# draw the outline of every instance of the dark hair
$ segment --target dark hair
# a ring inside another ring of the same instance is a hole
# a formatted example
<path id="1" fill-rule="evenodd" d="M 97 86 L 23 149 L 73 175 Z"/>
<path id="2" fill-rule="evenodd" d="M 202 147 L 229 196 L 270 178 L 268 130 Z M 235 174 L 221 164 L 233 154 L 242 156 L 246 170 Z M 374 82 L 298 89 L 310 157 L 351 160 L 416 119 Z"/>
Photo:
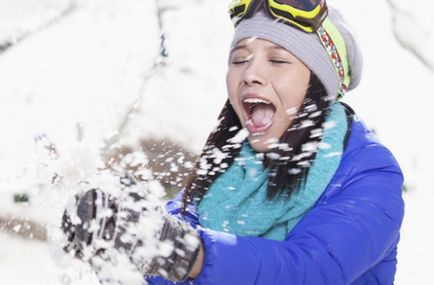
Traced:
<path id="1" fill-rule="evenodd" d="M 264 166 L 269 168 L 268 191 L 268 199 L 272 198 L 286 189 L 287 197 L 299 189 L 301 184 L 305 182 L 311 164 L 315 158 L 316 152 L 323 133 L 323 125 L 329 108 L 329 101 L 326 90 L 315 74 L 311 72 L 309 86 L 304 100 L 293 122 L 279 140 L 275 147 L 266 152 L 263 160 Z M 201 200 L 211 184 L 231 165 L 240 152 L 241 144 L 232 138 L 241 130 L 241 124 L 235 112 L 228 99 L 218 117 L 218 125 L 209 135 L 195 168 L 187 181 L 183 198 L 183 212 L 189 203 L 197 203 Z"/>

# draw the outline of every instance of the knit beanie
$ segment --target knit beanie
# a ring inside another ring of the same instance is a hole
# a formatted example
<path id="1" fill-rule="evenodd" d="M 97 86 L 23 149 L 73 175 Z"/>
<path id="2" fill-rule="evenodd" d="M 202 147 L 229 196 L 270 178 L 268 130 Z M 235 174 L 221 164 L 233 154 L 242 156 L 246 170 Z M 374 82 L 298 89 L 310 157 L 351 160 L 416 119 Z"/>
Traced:
<path id="1" fill-rule="evenodd" d="M 356 87 L 360 83 L 362 72 L 362 57 L 361 52 L 356 40 L 347 23 L 342 16 L 336 9 L 329 7 L 328 15 L 322 26 L 323 28 L 323 34 L 317 33 L 308 33 L 301 31 L 296 28 L 273 19 L 265 14 L 262 10 L 258 11 L 253 17 L 242 20 L 236 28 L 231 46 L 231 50 L 239 41 L 245 38 L 257 38 L 270 41 L 282 47 L 290 52 L 306 65 L 319 79 L 324 86 L 330 99 L 343 96 L 346 90 L 350 90 Z M 335 62 L 343 67 L 341 70 L 341 78 Z M 325 46 L 319 38 L 324 36 L 323 41 L 332 45 Z"/>

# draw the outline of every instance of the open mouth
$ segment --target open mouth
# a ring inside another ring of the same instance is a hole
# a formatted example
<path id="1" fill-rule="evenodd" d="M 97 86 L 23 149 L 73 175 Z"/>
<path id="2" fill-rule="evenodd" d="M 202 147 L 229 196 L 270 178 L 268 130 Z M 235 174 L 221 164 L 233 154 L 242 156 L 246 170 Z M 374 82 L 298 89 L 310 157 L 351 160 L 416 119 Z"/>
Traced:
<path id="1" fill-rule="evenodd" d="M 246 98 L 242 100 L 242 101 L 245 112 L 247 116 L 246 126 L 251 133 L 265 132 L 272 125 L 276 111 L 275 105 L 269 101 L 259 98 Z"/>

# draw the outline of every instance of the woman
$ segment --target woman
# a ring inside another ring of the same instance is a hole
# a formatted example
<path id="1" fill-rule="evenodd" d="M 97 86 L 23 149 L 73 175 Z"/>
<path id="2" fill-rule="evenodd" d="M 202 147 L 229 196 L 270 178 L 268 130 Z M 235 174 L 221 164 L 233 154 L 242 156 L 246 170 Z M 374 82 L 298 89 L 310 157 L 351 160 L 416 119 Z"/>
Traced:
<path id="1" fill-rule="evenodd" d="M 158 210 L 156 215 L 163 217 L 155 234 L 159 243 L 151 245 L 158 248 L 170 240 L 170 250 L 144 259 L 145 238 L 138 233 L 128 240 L 122 238 L 130 224 L 141 225 L 138 211 L 118 206 L 119 201 L 97 190 L 87 192 L 78 201 L 77 213 L 82 222 L 74 225 L 66 212 L 63 227 L 70 240 L 65 249 L 92 263 L 92 256 L 101 256 L 104 261 L 113 262 L 95 241 L 98 234 L 101 240 L 115 240 L 115 248 L 126 254 L 145 276 L 150 284 L 173 284 L 170 280 L 184 284 L 315 284 L 393 284 L 397 261 L 396 256 L 403 211 L 401 192 L 403 178 L 400 168 L 390 152 L 378 141 L 348 106 L 338 102 L 346 91 L 356 87 L 361 79 L 362 61 L 357 43 L 342 16 L 333 9 L 328 9 L 324 1 L 244 0 L 231 3 L 231 16 L 236 26 L 229 59 L 227 78 L 228 100 L 220 114 L 218 127 L 210 134 L 193 175 L 183 191 L 166 206 L 171 215 Z M 106 221 L 97 218 L 101 205 L 114 211 L 115 215 Z M 140 192 L 128 191 L 134 202 L 147 200 Z M 96 220 L 101 227 L 97 231 L 88 229 L 84 224 Z M 92 247 L 90 256 L 83 258 L 84 248 Z M 153 212 L 148 205 L 141 204 L 142 212 Z M 131 190 L 132 179 L 122 185 Z"/>

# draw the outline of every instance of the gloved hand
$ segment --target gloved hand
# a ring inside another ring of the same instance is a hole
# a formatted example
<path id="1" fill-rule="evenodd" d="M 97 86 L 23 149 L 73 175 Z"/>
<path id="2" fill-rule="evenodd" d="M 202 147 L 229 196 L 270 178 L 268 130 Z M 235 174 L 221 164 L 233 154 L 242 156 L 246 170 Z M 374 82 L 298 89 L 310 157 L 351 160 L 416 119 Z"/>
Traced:
<path id="1" fill-rule="evenodd" d="M 162 207 L 147 199 L 147 193 L 129 178 L 123 178 L 124 188 L 116 198 L 98 189 L 89 190 L 82 195 L 76 196 L 75 205 L 71 211 L 65 211 L 62 220 L 62 230 L 66 234 L 67 242 L 63 250 L 82 260 L 89 262 L 97 272 L 107 261 L 115 265 L 117 261 L 117 253 L 127 257 L 143 275 L 160 275 L 167 279 L 177 282 L 186 280 L 192 268 L 198 254 L 200 245 L 200 238 L 196 231 L 187 223 L 168 214 Z"/>

